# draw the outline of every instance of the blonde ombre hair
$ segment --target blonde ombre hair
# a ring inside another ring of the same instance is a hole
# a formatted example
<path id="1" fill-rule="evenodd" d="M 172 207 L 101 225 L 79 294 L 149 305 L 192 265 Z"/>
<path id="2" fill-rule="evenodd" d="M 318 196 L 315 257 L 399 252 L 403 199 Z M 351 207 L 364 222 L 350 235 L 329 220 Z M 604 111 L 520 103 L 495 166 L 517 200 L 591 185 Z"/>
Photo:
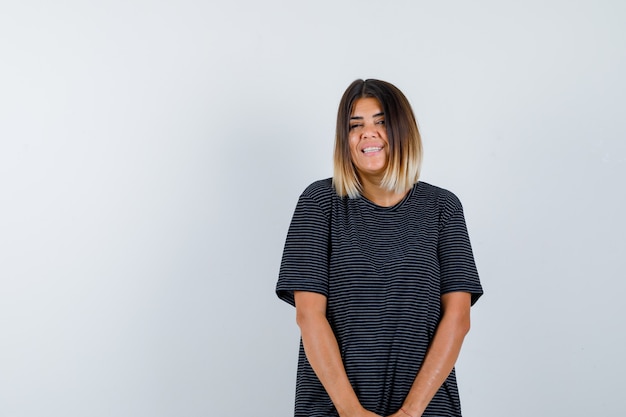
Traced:
<path id="1" fill-rule="evenodd" d="M 333 185 L 338 195 L 356 198 L 361 194 L 362 188 L 357 171 L 352 161 L 349 146 L 349 123 L 356 100 L 363 98 L 374 98 L 378 100 L 384 112 L 386 130 L 389 143 L 389 161 L 381 183 L 382 187 L 397 193 L 403 193 L 410 189 L 419 179 L 422 157 L 422 147 L 421 138 L 415 117 L 409 102 L 402 92 L 395 86 L 387 82 L 375 79 L 359 80 L 353 82 L 344 93 L 339 104 L 337 119 L 334 153 L 334 168 Z"/>

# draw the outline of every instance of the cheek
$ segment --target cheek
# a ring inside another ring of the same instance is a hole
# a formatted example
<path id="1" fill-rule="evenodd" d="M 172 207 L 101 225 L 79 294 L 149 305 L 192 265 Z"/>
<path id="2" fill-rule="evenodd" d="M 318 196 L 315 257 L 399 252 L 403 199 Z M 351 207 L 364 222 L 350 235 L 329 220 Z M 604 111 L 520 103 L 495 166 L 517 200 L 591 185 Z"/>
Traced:
<path id="1" fill-rule="evenodd" d="M 358 141 L 352 140 L 354 139 L 349 139 L 348 146 L 349 144 L 349 149 L 351 154 L 356 154 L 357 150 Z"/>

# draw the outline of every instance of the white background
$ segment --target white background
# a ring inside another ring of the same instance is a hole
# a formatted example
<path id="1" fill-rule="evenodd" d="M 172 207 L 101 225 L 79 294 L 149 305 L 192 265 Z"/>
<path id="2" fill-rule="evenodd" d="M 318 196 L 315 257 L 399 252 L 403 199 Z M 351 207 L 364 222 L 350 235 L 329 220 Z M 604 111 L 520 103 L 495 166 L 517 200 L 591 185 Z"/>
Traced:
<path id="1" fill-rule="evenodd" d="M 622 306 L 624 294 L 626 139 L 626 4 L 622 1 L 314 1 L 43 1 L 8 1 L 0 6 L 0 416 L 288 416 L 292 413 L 298 336 L 293 308 L 275 298 L 274 290 L 285 234 L 299 193 L 312 181 L 330 176 L 335 115 L 342 91 L 356 78 L 380 78 L 396 84 L 412 102 L 425 140 L 423 180 L 453 191 L 462 199 L 485 294 L 473 310 L 473 325 L 457 367 L 466 417 L 623 415 L 625 316 Z"/>

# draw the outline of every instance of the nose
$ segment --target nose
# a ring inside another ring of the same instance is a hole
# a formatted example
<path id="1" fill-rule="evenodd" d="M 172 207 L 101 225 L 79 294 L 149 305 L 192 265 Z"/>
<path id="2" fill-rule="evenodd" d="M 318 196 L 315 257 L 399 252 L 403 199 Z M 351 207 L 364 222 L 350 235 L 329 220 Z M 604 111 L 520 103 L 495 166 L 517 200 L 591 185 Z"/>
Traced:
<path id="1" fill-rule="evenodd" d="M 378 135 L 377 126 L 373 123 L 369 122 L 364 124 L 362 132 L 362 138 L 378 137 Z"/>

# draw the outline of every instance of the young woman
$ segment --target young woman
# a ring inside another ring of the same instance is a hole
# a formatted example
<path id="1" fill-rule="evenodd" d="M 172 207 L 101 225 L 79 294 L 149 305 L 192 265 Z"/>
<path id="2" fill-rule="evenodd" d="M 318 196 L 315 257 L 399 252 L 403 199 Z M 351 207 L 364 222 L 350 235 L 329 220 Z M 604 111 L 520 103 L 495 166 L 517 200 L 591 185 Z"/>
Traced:
<path id="1" fill-rule="evenodd" d="M 276 291 L 280 298 L 296 307 L 296 319 L 302 334 L 297 375 L 295 417 L 411 416 L 460 416 L 461 412 L 454 368 L 464 337 L 470 328 L 470 308 L 482 293 L 460 201 L 449 191 L 418 181 L 422 154 L 421 138 L 411 106 L 401 91 L 391 84 L 380 80 L 356 80 L 346 90 L 339 105 L 334 156 L 334 177 L 311 184 L 299 198 L 286 240 Z"/>

